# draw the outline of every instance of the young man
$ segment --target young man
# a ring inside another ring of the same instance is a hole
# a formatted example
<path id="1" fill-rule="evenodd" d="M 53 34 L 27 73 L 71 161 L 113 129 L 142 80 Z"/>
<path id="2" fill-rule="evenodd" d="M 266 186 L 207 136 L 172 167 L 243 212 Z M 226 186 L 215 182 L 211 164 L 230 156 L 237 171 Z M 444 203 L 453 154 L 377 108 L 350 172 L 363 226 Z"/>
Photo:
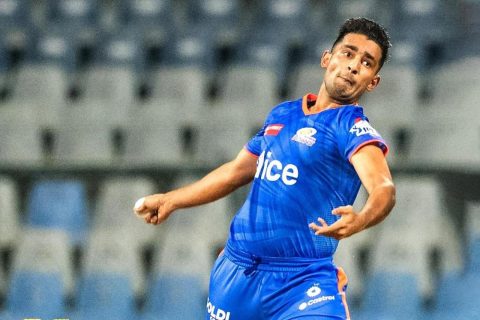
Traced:
<path id="1" fill-rule="evenodd" d="M 204 204 L 220 198 L 253 180 L 248 198 L 231 223 L 230 234 L 224 252 L 218 258 L 211 275 L 209 296 L 205 319 L 298 319 L 350 319 L 345 297 L 346 275 L 331 262 L 339 240 L 357 233 L 382 221 L 393 208 L 395 200 L 395 189 L 385 157 L 388 148 L 381 136 L 372 128 L 358 103 L 363 93 L 373 91 L 381 81 L 378 73 L 387 57 L 390 44 L 388 36 L 382 27 L 367 19 L 348 19 L 341 28 L 332 49 L 323 53 L 320 64 L 325 73 L 318 95 L 309 94 L 299 100 L 283 103 L 274 108 L 268 116 L 262 129 L 245 146 L 235 159 L 219 167 L 195 183 L 167 193 L 148 196 L 139 200 L 133 210 L 148 223 L 158 224 L 166 220 L 174 210 Z M 370 195 L 361 211 L 355 212 L 351 205 L 356 197 L 361 182 Z"/>

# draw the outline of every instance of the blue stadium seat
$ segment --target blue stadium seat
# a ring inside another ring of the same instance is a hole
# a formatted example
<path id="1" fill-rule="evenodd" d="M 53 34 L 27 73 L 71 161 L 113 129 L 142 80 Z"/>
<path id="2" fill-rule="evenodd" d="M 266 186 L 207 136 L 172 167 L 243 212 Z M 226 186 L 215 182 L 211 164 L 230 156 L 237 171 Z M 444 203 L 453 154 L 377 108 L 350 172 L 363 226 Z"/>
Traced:
<path id="1" fill-rule="evenodd" d="M 18 319 L 29 318 L 44 318 L 49 319 L 65 317 L 65 308 L 63 292 L 63 284 L 61 276 L 55 273 L 45 273 L 32 271 L 28 272 L 17 271 L 12 274 L 10 288 L 6 298 L 6 307 L 7 311 Z"/>
<path id="2" fill-rule="evenodd" d="M 57 24 L 64 25 L 68 24 L 89 26 L 96 25 L 100 18 L 100 2 L 93 0 L 64 0 L 60 1 L 52 0 L 47 0 L 47 19 L 51 22 Z"/>
<path id="3" fill-rule="evenodd" d="M 447 273 L 442 276 L 437 291 L 437 297 L 433 313 L 431 318 L 436 320 L 457 319 L 477 319 L 480 315 L 480 306 L 476 302 L 476 298 L 480 293 L 480 275 L 475 272 L 462 274 L 458 273 Z"/>
<path id="4" fill-rule="evenodd" d="M 394 320 L 409 319 L 417 319 L 423 312 L 421 305 L 421 300 L 420 293 L 417 286 L 417 280 L 414 274 L 410 273 L 390 272 L 375 272 L 370 276 L 366 285 L 365 293 L 360 313 L 354 318 L 363 319 L 390 319 Z"/>
<path id="5" fill-rule="evenodd" d="M 166 42 L 170 33 L 178 27 L 179 19 L 176 19 L 176 13 L 173 0 L 150 0 L 136 1 L 122 0 L 118 2 L 120 26 L 133 31 L 147 47 L 151 47 L 155 48 L 162 47 Z"/>
<path id="6" fill-rule="evenodd" d="M 252 31 L 264 30 L 269 36 L 271 40 L 278 39 L 282 39 L 288 43 L 295 44 L 303 41 L 307 31 L 309 28 L 309 17 L 312 10 L 310 1 L 306 0 L 268 0 L 266 1 L 262 1 L 258 6 L 258 12 L 256 13 L 252 27 Z"/>
<path id="7" fill-rule="evenodd" d="M 202 282 L 198 277 L 185 275 L 165 274 L 154 279 L 151 288 L 147 294 L 147 299 L 144 313 L 142 318 L 143 320 L 156 319 L 164 320 L 171 319 L 197 319 L 202 317 L 205 313 L 206 295 L 204 294 Z"/>
<path id="8" fill-rule="evenodd" d="M 162 65 L 181 67 L 187 67 L 192 66 L 201 68 L 205 71 L 211 72 L 215 67 L 215 55 L 212 35 L 202 30 L 177 33 L 169 42 L 165 48 L 165 52 L 161 61 Z"/>
<path id="9" fill-rule="evenodd" d="M 457 5 L 453 2 L 437 0 L 403 0 L 401 1 L 395 1 L 392 10 L 393 14 L 392 25 L 396 28 L 391 28 L 392 36 L 410 39 L 417 39 L 427 43 L 439 40 L 454 35 L 458 26 L 458 18 L 459 14 Z M 435 26 L 433 29 L 431 26 Z"/>
<path id="10" fill-rule="evenodd" d="M 67 231 L 74 244 L 82 244 L 85 238 L 88 229 L 88 216 L 86 187 L 81 181 L 75 180 L 46 180 L 36 182 L 31 189 L 28 199 L 27 224 L 31 226 L 49 228 L 61 229 Z"/>
<path id="11" fill-rule="evenodd" d="M 228 46 L 237 41 L 240 36 L 240 32 L 242 12 L 241 2 L 238 0 L 222 1 L 224 0 L 197 0 L 193 1 L 190 1 L 188 9 L 189 17 L 189 27 L 187 28 L 201 29 L 214 36 L 216 45 L 220 46 L 224 45 Z"/>
<path id="12" fill-rule="evenodd" d="M 108 272 L 104 273 L 87 273 L 81 277 L 77 296 L 76 313 L 79 319 L 112 319 L 127 320 L 134 319 L 135 315 L 135 310 L 134 297 L 131 280 L 127 276 Z"/>

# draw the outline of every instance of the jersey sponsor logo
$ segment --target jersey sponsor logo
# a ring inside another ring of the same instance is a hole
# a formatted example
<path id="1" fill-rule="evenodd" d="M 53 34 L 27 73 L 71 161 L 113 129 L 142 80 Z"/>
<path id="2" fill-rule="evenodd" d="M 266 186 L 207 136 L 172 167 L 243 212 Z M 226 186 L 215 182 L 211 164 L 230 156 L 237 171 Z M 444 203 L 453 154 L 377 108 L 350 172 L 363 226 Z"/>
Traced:
<path id="1" fill-rule="evenodd" d="M 312 137 L 318 132 L 315 128 L 310 127 L 306 127 L 298 130 L 294 136 L 293 135 L 292 140 L 306 145 L 310 147 L 316 142 L 316 138 Z"/>
<path id="2" fill-rule="evenodd" d="M 299 310 L 305 310 L 307 307 L 312 306 L 318 303 L 326 301 L 333 301 L 335 300 L 335 296 L 331 295 L 333 296 L 321 296 L 317 298 L 313 299 L 310 300 L 306 302 L 302 302 L 298 307 Z"/>
<path id="3" fill-rule="evenodd" d="M 306 291 L 307 297 L 314 298 L 299 304 L 298 308 L 300 311 L 304 310 L 308 307 L 324 301 L 331 301 L 335 300 L 335 296 L 323 296 L 317 297 L 322 291 L 320 287 L 316 283 Z"/>
<path id="4" fill-rule="evenodd" d="M 299 174 L 298 168 L 293 164 L 289 164 L 283 165 L 280 161 L 271 159 L 272 153 L 263 151 L 260 155 L 257 161 L 257 168 L 255 178 L 265 179 L 269 181 L 276 181 L 281 180 L 284 184 L 289 185 L 294 185 L 297 181 Z"/>
<path id="5" fill-rule="evenodd" d="M 264 136 L 277 136 L 281 130 L 284 126 L 283 124 L 270 124 L 272 125 L 268 125 L 265 130 Z"/>
<path id="6" fill-rule="evenodd" d="M 230 312 L 228 312 L 217 307 L 210 302 L 208 298 L 207 301 L 207 311 L 210 316 L 210 320 L 229 320 L 230 318 Z"/>
<path id="7" fill-rule="evenodd" d="M 312 287 L 307 290 L 307 292 L 306 292 L 309 297 L 314 297 L 320 294 L 321 293 L 321 289 L 319 288 L 318 284 L 314 284 Z"/>
<path id="8" fill-rule="evenodd" d="M 364 120 L 356 119 L 355 123 L 349 131 L 351 133 L 356 135 L 357 136 L 361 136 L 367 134 L 369 134 L 375 136 L 379 136 L 378 132 L 372 127 L 368 121 Z"/>

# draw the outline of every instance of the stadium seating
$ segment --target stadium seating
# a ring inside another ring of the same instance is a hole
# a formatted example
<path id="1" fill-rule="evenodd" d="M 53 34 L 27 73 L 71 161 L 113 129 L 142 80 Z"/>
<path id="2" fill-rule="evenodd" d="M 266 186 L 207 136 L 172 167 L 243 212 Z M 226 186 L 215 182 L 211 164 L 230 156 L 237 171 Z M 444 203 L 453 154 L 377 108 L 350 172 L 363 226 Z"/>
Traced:
<path id="1" fill-rule="evenodd" d="M 148 48 L 161 48 L 167 41 L 171 32 L 177 28 L 181 27 L 177 16 L 175 2 L 171 0 L 155 0 L 135 1 L 121 0 L 117 2 L 118 18 L 118 26 L 127 30 L 132 30 Z"/>
<path id="2" fill-rule="evenodd" d="M 472 273 L 477 273 L 480 269 L 480 204 L 477 202 L 469 202 L 467 204 L 465 224 L 466 226 L 467 259 L 466 267 L 466 271 Z"/>
<path id="3" fill-rule="evenodd" d="M 419 177 L 397 176 L 395 180 L 397 195 L 397 201 L 395 207 L 387 219 L 382 224 L 379 232 L 377 244 L 373 247 L 372 268 L 373 272 L 380 269 L 395 270 L 402 272 L 408 271 L 414 273 L 417 278 L 420 293 L 424 299 L 428 300 L 433 296 L 436 283 L 435 274 L 447 272 L 460 269 L 462 265 L 462 259 L 460 247 L 460 241 L 443 205 L 444 198 L 440 184 L 437 180 L 426 177 Z M 441 259 L 436 266 L 432 261 L 435 252 L 440 252 Z M 401 238 L 391 236 L 394 234 L 402 234 Z M 448 242 L 444 238 L 448 236 Z"/>
<path id="4" fill-rule="evenodd" d="M 262 33 L 272 40 L 280 38 L 288 44 L 297 45 L 306 39 L 304 38 L 309 26 L 309 20 L 305 18 L 309 16 L 309 12 L 311 9 L 311 2 L 304 0 L 266 0 L 268 1 L 259 2 L 257 6 L 257 12 L 255 15 L 253 28 L 258 32 Z M 278 37 L 278 34 L 282 34 L 282 37 Z"/>
<path id="5" fill-rule="evenodd" d="M 70 79 L 70 75 L 75 69 L 76 60 L 75 49 L 75 43 L 70 39 L 68 34 L 57 30 L 48 30 L 31 39 L 26 49 L 24 60 L 17 70 L 15 82 L 11 85 L 11 98 L 3 105 L 2 112 L 4 113 L 9 109 L 13 112 L 17 113 L 21 110 L 26 113 L 34 114 L 36 120 L 42 128 L 55 128 L 58 123 L 61 110 L 65 107 Z"/>
<path id="6" fill-rule="evenodd" d="M 397 188 L 397 207 L 381 225 L 340 242 L 335 261 L 349 276 L 347 295 L 353 319 L 430 319 L 435 320 L 480 318 L 476 301 L 480 263 L 479 200 L 475 190 L 480 160 L 480 121 L 477 113 L 480 58 L 479 2 L 475 0 L 349 0 L 327 1 L 297 0 L 183 0 L 96 1 L 92 0 L 0 0 L 0 227 L 0 320 L 16 320 L 25 318 L 112 319 L 135 320 L 140 310 L 142 319 L 195 319 L 204 312 L 209 270 L 227 235 L 229 221 L 242 197 L 237 194 L 213 204 L 179 211 L 163 226 L 150 226 L 135 218 L 131 208 L 138 197 L 160 191 L 145 175 L 164 178 L 175 187 L 194 181 L 210 169 L 235 157 L 246 142 L 262 127 L 265 116 L 279 101 L 298 99 L 308 92 L 317 93 L 324 73 L 319 64 L 322 53 L 332 45 L 339 25 L 350 16 L 372 17 L 388 28 L 392 41 L 391 57 L 381 72 L 381 86 L 360 101 L 373 125 L 390 144 L 389 160 Z M 366 196 L 364 192 L 355 206 L 359 209 Z M 49 181 L 58 175 L 68 180 Z"/>
<path id="7" fill-rule="evenodd" d="M 152 181 L 148 178 L 136 177 L 117 177 L 105 179 L 99 186 L 93 222 L 92 225 L 94 231 L 98 233 L 108 231 L 123 234 L 130 234 L 134 236 L 132 245 L 140 249 L 145 246 L 151 245 L 156 238 L 157 228 L 145 224 L 143 220 L 138 219 L 133 213 L 133 207 L 136 200 L 143 196 L 152 194 L 157 191 Z"/>
<path id="8" fill-rule="evenodd" d="M 14 254 L 11 270 L 28 274 L 32 273 L 51 274 L 60 279 L 62 296 L 65 297 L 72 295 L 75 281 L 73 271 L 73 247 L 67 235 L 64 231 L 59 230 L 32 228 L 24 228 L 17 247 Z M 35 291 L 35 286 L 30 289 Z M 41 298 L 48 299 L 48 296 Z M 49 300 L 43 300 L 44 303 Z"/>
<path id="9" fill-rule="evenodd" d="M 189 19 L 188 28 L 195 28 L 203 30 L 213 35 L 216 46 L 226 46 L 231 45 L 239 40 L 240 34 L 240 27 L 245 23 L 242 23 L 241 19 L 244 15 L 242 11 L 241 1 L 237 0 L 226 1 L 218 0 L 202 0 L 198 1 L 189 1 L 188 14 Z"/>
<path id="10" fill-rule="evenodd" d="M 18 319 L 31 318 L 31 317 L 51 319 L 56 318 L 62 318 L 67 314 L 64 305 L 64 300 L 62 280 L 58 274 L 53 273 L 33 271 L 29 272 L 15 271 L 11 278 L 10 290 L 7 296 L 7 311 L 10 317 Z"/>
<path id="11" fill-rule="evenodd" d="M 364 298 L 361 311 L 356 315 L 351 315 L 357 319 L 381 319 L 385 320 L 416 319 L 420 319 L 422 313 L 420 293 L 418 289 L 416 277 L 414 273 L 408 272 L 396 272 L 384 271 L 373 273 L 370 277 L 366 286 Z"/>
<path id="12" fill-rule="evenodd" d="M 211 36 L 202 31 L 198 32 L 193 31 L 185 34 L 180 34 L 166 45 L 163 57 L 162 62 L 152 73 L 151 78 L 151 103 L 154 104 L 158 102 L 171 102 L 181 104 L 175 110 L 179 116 L 190 122 L 196 120 L 201 113 L 207 103 L 207 97 L 210 83 L 215 67 L 215 53 L 213 40 Z"/>
<path id="13" fill-rule="evenodd" d="M 4 176 L 0 176 L 0 250 L 1 250 L 7 247 L 15 246 L 17 235 L 21 228 L 20 221 L 20 207 L 21 203 L 17 184 L 11 178 Z"/>
<path id="14" fill-rule="evenodd" d="M 42 130 L 36 119 L 36 114 L 30 113 L 7 112 L 10 114 L 3 114 L 0 118 L 0 136 L 3 136 L 0 140 L 0 160 L 4 165 L 17 166 L 38 166 L 43 164 L 44 158 L 41 139 L 40 139 Z M 8 111 L 6 109 L 1 111 Z"/>
<path id="15" fill-rule="evenodd" d="M 87 205 L 87 200 L 86 187 L 81 181 L 75 180 L 42 180 L 34 183 L 28 196 L 28 203 L 26 224 L 33 227 L 63 230 L 68 234 L 73 244 L 77 245 L 81 245 L 85 240 L 88 229 L 89 215 Z"/>
<path id="16" fill-rule="evenodd" d="M 479 294 L 480 282 L 480 276 L 476 273 L 467 273 L 463 274 L 456 272 L 446 273 L 442 276 L 437 292 L 437 297 L 434 310 L 431 315 L 430 319 L 439 320 L 443 320 L 455 318 L 458 319 L 474 319 L 480 317 L 480 307 L 475 303 L 473 298 Z"/>
<path id="17" fill-rule="evenodd" d="M 409 42 L 397 42 L 391 53 L 393 58 L 387 62 L 380 72 L 381 79 L 379 85 L 372 93 L 368 93 L 364 96 L 361 104 L 365 106 L 364 111 L 375 129 L 379 132 L 389 145 L 390 149 L 389 160 L 394 164 L 399 161 L 405 161 L 408 157 L 412 127 L 412 123 L 415 118 L 415 113 L 418 107 L 420 80 L 414 62 L 420 56 L 418 47 L 414 44 Z"/>
<path id="18" fill-rule="evenodd" d="M 112 274 L 129 278 L 131 289 L 136 296 L 141 296 L 144 292 L 144 278 L 143 273 L 141 248 L 137 242 L 140 235 L 118 230 L 96 229 L 91 235 L 82 257 L 82 273 L 86 275 L 95 274 Z"/>
<path id="19" fill-rule="evenodd" d="M 430 103 L 426 104 L 418 113 L 413 134 L 411 155 L 410 159 L 413 164 L 424 165 L 434 165 L 438 167 L 475 167 L 480 162 L 480 152 L 475 147 L 479 142 L 478 129 L 479 123 L 476 116 L 475 105 L 477 88 L 475 84 L 478 77 L 470 72 L 471 68 L 476 68 L 480 63 L 480 57 L 471 55 L 451 63 L 440 65 L 431 76 L 432 85 L 434 93 Z M 458 122 L 468 121 L 470 126 L 457 126 Z M 462 90 L 451 90 L 452 85 L 461 86 Z"/>
<path id="20" fill-rule="evenodd" d="M 72 319 L 85 320 L 98 318 L 111 320 L 118 319 L 129 320 L 135 318 L 135 304 L 131 280 L 126 275 L 118 274 L 111 272 L 105 273 L 87 273 L 81 277 L 77 296 L 78 298 L 76 310 Z"/>
<path id="21" fill-rule="evenodd" d="M 100 6 L 98 2 L 90 0 L 84 1 L 71 0 L 57 1 L 48 0 L 46 7 L 46 17 L 50 23 L 54 23 L 62 25 L 87 25 L 92 26 L 98 24 L 100 17 Z"/>

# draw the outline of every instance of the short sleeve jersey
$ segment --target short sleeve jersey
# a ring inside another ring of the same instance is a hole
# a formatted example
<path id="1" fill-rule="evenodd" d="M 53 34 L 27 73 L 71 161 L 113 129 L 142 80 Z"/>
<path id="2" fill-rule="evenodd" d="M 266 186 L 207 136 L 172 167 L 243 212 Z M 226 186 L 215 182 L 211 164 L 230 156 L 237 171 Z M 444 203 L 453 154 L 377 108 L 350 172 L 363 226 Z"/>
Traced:
<path id="1" fill-rule="evenodd" d="M 353 204 L 361 184 L 359 178 L 350 161 L 351 156 L 364 145 L 373 144 L 379 147 L 386 156 L 388 148 L 384 140 L 370 124 L 361 107 L 356 105 L 346 105 L 313 113 L 307 108 L 317 100 L 315 95 L 309 94 L 301 99 L 285 102 L 272 109 L 262 128 L 245 146 L 246 150 L 257 157 L 257 170 L 247 199 L 235 216 L 230 227 L 229 245 L 257 256 L 318 258 L 332 256 L 339 242 L 333 238 L 316 235 L 307 225 L 321 217 L 330 225 L 340 218 L 330 213 L 335 207 Z"/>

